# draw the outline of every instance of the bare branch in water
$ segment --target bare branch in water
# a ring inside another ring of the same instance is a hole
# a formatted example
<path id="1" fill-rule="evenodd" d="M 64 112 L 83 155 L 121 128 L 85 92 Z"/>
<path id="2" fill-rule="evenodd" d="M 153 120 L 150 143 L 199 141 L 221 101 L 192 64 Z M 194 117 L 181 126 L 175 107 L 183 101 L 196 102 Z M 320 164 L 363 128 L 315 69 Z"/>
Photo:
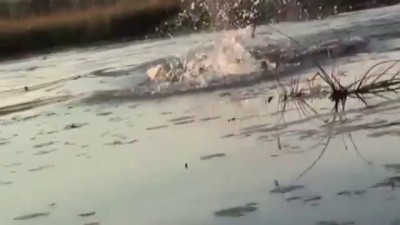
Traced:
<path id="1" fill-rule="evenodd" d="M 314 162 L 302 172 L 297 179 L 301 178 L 314 168 L 324 155 L 334 134 L 333 129 L 334 125 L 339 121 L 344 121 L 346 112 L 346 106 L 349 99 L 360 100 L 365 106 L 369 106 L 367 98 L 376 98 L 389 101 L 392 98 L 385 96 L 390 93 L 397 93 L 400 89 L 400 70 L 390 73 L 396 66 L 400 64 L 400 60 L 388 60 L 377 63 L 373 65 L 358 79 L 347 85 L 343 85 L 336 75 L 337 71 L 335 64 L 332 68 L 331 74 L 328 74 L 324 68 L 315 60 L 312 60 L 319 71 L 309 80 L 307 80 L 308 88 L 300 88 L 300 78 L 292 79 L 289 90 L 277 79 L 279 90 L 278 110 L 280 117 L 278 120 L 278 124 L 284 120 L 284 115 L 288 107 L 289 102 L 292 102 L 297 111 L 300 118 L 309 116 L 312 114 L 319 115 L 318 110 L 317 112 L 307 100 L 312 100 L 314 96 L 321 95 L 322 87 L 314 84 L 316 78 L 320 78 L 328 88 L 328 97 L 332 104 L 333 120 L 324 122 L 328 124 L 328 136 L 324 147 Z M 372 164 L 361 153 L 356 145 L 351 133 L 348 133 L 347 136 L 354 150 L 359 157 L 368 164 Z M 274 30 L 290 39 L 301 47 L 303 47 L 297 40 L 270 26 Z M 376 74 L 372 72 L 381 66 L 385 67 L 384 70 Z M 278 149 L 282 149 L 281 137 L 279 135 L 278 140 Z M 342 138 L 347 151 L 348 146 L 343 135 Z M 306 98 L 306 96 L 311 96 L 311 98 Z"/>

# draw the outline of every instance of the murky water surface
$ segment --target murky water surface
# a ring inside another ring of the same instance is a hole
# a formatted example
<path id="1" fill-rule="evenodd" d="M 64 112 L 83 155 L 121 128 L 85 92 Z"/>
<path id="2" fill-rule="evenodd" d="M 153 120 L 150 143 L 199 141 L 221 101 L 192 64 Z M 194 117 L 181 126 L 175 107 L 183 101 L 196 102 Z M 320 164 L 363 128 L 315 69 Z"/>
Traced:
<path id="1" fill-rule="evenodd" d="M 346 224 L 383 225 L 400 224 L 400 199 L 399 108 L 398 94 L 390 94 L 386 100 L 370 99 L 379 106 L 366 108 L 358 101 L 349 101 L 347 121 L 332 128 L 335 134 L 322 158 L 312 170 L 300 179 L 296 179 L 319 155 L 330 133 L 318 116 L 301 117 L 291 107 L 286 111 L 284 124 L 277 125 L 277 103 L 275 82 L 257 82 L 251 85 L 222 88 L 182 95 L 173 93 L 175 89 L 167 87 L 170 98 L 142 98 L 131 93 L 146 79 L 146 71 L 168 57 L 185 56 L 201 51 L 215 52 L 221 39 L 238 34 L 246 36 L 246 30 L 185 36 L 168 40 L 150 41 L 73 50 L 0 64 L 1 127 L 0 141 L 0 224 L 61 225 L 174 224 L 275 224 L 279 225 L 298 224 L 342 225 Z M 346 14 L 324 20 L 299 23 L 283 23 L 275 27 L 296 38 L 306 45 L 330 38 L 356 35 L 371 38 L 368 50 L 337 59 L 339 70 L 348 74 L 346 79 L 353 80 L 364 72 L 372 62 L 399 58 L 400 6 L 384 8 Z M 256 41 L 244 39 L 246 44 L 262 46 L 270 41 L 284 38 L 265 25 L 258 29 Z M 328 113 L 332 106 L 330 102 L 323 99 L 311 103 L 321 114 Z M 250 59 L 244 67 L 224 69 L 231 71 L 242 69 L 241 74 L 257 73 L 255 62 Z M 316 68 L 302 68 L 290 74 L 300 76 L 314 75 Z M 332 64 L 323 63 L 329 71 Z M 148 93 L 158 93 L 156 88 Z M 290 82 L 289 76 L 282 82 Z M 193 87 L 185 85 L 185 90 Z"/>

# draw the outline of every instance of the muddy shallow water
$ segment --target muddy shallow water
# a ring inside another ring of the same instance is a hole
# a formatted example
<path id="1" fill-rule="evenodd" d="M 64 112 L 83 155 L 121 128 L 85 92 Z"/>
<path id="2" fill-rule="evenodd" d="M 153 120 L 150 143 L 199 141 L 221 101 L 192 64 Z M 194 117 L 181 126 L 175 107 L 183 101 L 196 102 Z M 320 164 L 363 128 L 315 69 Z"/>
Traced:
<path id="1" fill-rule="evenodd" d="M 398 151 L 398 96 L 392 93 L 387 101 L 370 99 L 379 106 L 366 109 L 358 101 L 351 101 L 346 122 L 333 128 L 336 134 L 320 162 L 301 179 L 296 179 L 317 157 L 323 148 L 328 132 L 317 116 L 300 118 L 295 110 L 287 110 L 284 123 L 277 127 L 277 99 L 266 100 L 276 94 L 274 82 L 267 82 L 245 87 L 147 100 L 134 99 L 124 96 L 108 96 L 89 103 L 86 98 L 100 91 L 123 91 L 133 87 L 143 79 L 147 62 L 185 52 L 197 46 L 209 46 L 218 34 L 198 34 L 169 40 L 118 45 L 102 49 L 85 49 L 40 56 L 1 65 L 1 90 L 3 115 L 1 119 L 0 142 L 0 223 L 40 225 L 53 224 L 206 224 L 343 224 L 399 224 L 400 155 Z M 369 52 L 338 59 L 340 69 L 348 73 L 347 79 L 351 80 L 363 72 L 371 60 L 394 59 L 400 55 L 395 47 L 399 41 L 397 37 L 398 6 L 365 11 L 318 21 L 297 24 L 284 23 L 276 27 L 302 40 L 319 39 L 337 35 L 348 35 L 348 31 L 372 37 Z M 331 102 L 324 100 L 317 100 L 311 104 L 322 114 L 330 112 Z M 258 32 L 259 43 L 271 32 L 267 27 L 261 27 Z M 303 77 L 316 72 L 312 69 L 297 72 Z M 281 134 L 280 148 L 277 143 L 277 134 Z M 349 132 L 357 148 L 349 141 Z M 31 87 L 30 91 L 24 92 L 25 85 Z M 104 75 L 105 70 L 114 71 Z"/>

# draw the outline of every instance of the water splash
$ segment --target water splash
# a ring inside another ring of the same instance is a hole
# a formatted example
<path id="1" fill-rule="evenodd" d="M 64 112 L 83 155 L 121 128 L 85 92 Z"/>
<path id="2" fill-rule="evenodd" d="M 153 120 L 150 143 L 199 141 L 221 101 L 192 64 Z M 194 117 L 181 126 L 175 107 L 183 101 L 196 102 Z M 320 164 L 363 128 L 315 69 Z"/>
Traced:
<path id="1" fill-rule="evenodd" d="M 189 50 L 184 54 L 175 58 L 172 58 L 166 62 L 154 66 L 147 71 L 149 77 L 152 81 L 159 82 L 164 82 L 205 81 L 209 79 L 219 78 L 233 75 L 251 73 L 256 71 L 260 68 L 258 60 L 255 59 L 246 46 L 251 37 L 251 28 L 248 27 L 244 29 L 225 31 L 217 35 L 212 45 Z"/>

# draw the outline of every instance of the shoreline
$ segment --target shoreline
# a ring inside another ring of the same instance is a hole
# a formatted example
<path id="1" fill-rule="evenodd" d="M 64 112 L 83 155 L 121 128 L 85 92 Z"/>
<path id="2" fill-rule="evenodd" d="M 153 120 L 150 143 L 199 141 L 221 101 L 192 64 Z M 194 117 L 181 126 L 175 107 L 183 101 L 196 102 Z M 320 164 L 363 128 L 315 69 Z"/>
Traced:
<path id="1" fill-rule="evenodd" d="M 146 6 L 129 7 L 127 3 L 116 4 L 112 6 L 104 7 L 95 7 L 90 9 L 77 11 L 72 17 L 70 12 L 66 12 L 45 16 L 29 17 L 18 19 L 0 19 L 0 59 L 4 61 L 16 60 L 28 57 L 76 48 L 102 46 L 119 43 L 123 43 L 137 40 L 167 38 L 171 35 L 175 36 L 179 36 L 196 32 L 211 32 L 222 29 L 209 27 L 201 27 L 196 31 L 190 28 L 191 24 L 184 24 L 176 29 L 169 29 L 168 25 L 164 27 L 162 25 L 165 21 L 172 22 L 185 7 L 176 0 L 169 0 L 162 3 L 154 1 Z M 265 14 L 255 22 L 260 25 L 266 23 Z M 155 30 L 159 28 L 159 33 Z M 372 6 L 368 8 L 376 8 Z M 329 12 L 326 16 L 330 16 Z"/>
<path id="2" fill-rule="evenodd" d="M 74 12 L 68 12 L 52 15 L 18 19 L 0 19 L 0 59 L 10 59 L 23 58 L 32 55 L 42 54 L 75 47 L 93 46 L 99 43 L 104 44 L 118 43 L 122 40 L 139 40 L 144 38 L 149 34 L 154 33 L 154 29 L 161 23 L 176 14 L 181 10 L 180 5 L 175 4 L 176 0 L 172 0 L 159 4 L 153 4 L 136 8 L 122 4 L 109 7 L 99 7 L 75 12 L 73 16 L 69 15 Z"/>

